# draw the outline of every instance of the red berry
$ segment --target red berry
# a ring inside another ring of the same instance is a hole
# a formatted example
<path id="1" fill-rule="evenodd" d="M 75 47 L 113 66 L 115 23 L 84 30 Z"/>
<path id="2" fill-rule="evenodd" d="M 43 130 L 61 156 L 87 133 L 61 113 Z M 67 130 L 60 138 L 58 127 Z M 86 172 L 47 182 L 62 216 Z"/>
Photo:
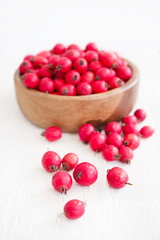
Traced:
<path id="1" fill-rule="evenodd" d="M 52 95 L 61 95 L 57 92 L 53 92 Z"/>
<path id="2" fill-rule="evenodd" d="M 73 96 L 77 95 L 76 94 L 76 90 L 74 85 L 72 84 L 64 84 L 60 89 L 59 91 L 60 95 Z"/>
<path id="3" fill-rule="evenodd" d="M 76 59 L 73 65 L 75 70 L 76 70 L 80 73 L 82 73 L 86 72 L 88 68 L 88 64 L 86 60 L 83 58 L 80 58 Z"/>
<path id="4" fill-rule="evenodd" d="M 132 71 L 130 67 L 126 66 L 121 66 L 123 67 L 117 67 L 116 69 L 116 73 L 119 78 L 125 81 L 131 78 L 132 76 Z"/>
<path id="5" fill-rule="evenodd" d="M 69 153 L 65 155 L 62 160 L 62 165 L 64 170 L 69 171 L 73 169 L 77 166 L 79 160 L 77 155 L 74 153 Z"/>
<path id="6" fill-rule="evenodd" d="M 97 152 L 102 151 L 102 150 L 104 147 L 106 143 L 106 138 L 104 134 L 99 132 L 96 132 L 92 134 L 89 140 L 89 144 L 92 150 Z"/>
<path id="7" fill-rule="evenodd" d="M 51 51 L 55 54 L 61 54 L 65 52 L 65 46 L 62 44 L 56 44 L 52 50 Z"/>
<path id="8" fill-rule="evenodd" d="M 48 63 L 48 59 L 42 56 L 36 56 L 34 59 L 33 63 L 35 68 L 39 68 Z"/>
<path id="9" fill-rule="evenodd" d="M 70 59 L 66 57 L 62 57 L 58 59 L 57 58 L 56 71 L 58 71 L 64 73 L 65 73 L 71 69 L 72 65 L 72 63 Z"/>
<path id="10" fill-rule="evenodd" d="M 38 89 L 42 92 L 51 93 L 53 92 L 55 88 L 55 84 L 52 79 L 48 77 L 45 77 L 41 79 L 39 83 Z"/>
<path id="11" fill-rule="evenodd" d="M 115 77 L 111 78 L 108 82 L 109 88 L 112 89 L 117 88 L 124 85 L 126 83 L 124 81 L 117 77 Z"/>
<path id="12" fill-rule="evenodd" d="M 60 72 L 56 72 L 55 74 L 54 72 L 54 79 L 58 78 L 58 79 L 62 78 L 60 79 L 64 79 L 65 74 Z"/>
<path id="13" fill-rule="evenodd" d="M 141 137 L 146 138 L 147 138 L 153 135 L 154 131 L 154 129 L 150 126 L 145 126 L 141 128 L 140 133 Z"/>
<path id="14" fill-rule="evenodd" d="M 104 158 L 105 159 L 109 161 L 113 161 L 117 159 L 118 155 L 118 148 L 112 145 L 108 145 L 104 146 L 102 153 L 102 154 Z"/>
<path id="15" fill-rule="evenodd" d="M 38 85 L 40 80 L 38 76 L 34 73 L 25 73 L 24 78 L 23 76 L 24 81 L 24 85 L 29 88 L 36 88 Z"/>
<path id="16" fill-rule="evenodd" d="M 88 63 L 92 62 L 93 61 L 98 61 L 98 53 L 94 51 L 90 50 L 86 52 L 84 57 Z"/>
<path id="17" fill-rule="evenodd" d="M 64 209 L 64 215 L 69 219 L 77 219 L 79 218 L 84 214 L 85 210 L 85 203 L 79 200 L 75 199 L 69 201 L 65 204 Z"/>
<path id="18" fill-rule="evenodd" d="M 87 82 L 80 82 L 77 86 L 77 93 L 80 95 L 90 95 L 92 93 L 92 89 L 91 85 Z"/>
<path id="19" fill-rule="evenodd" d="M 25 57 L 23 61 L 27 60 L 28 61 L 32 62 L 34 59 L 34 55 L 29 55 L 25 56 Z"/>
<path id="20" fill-rule="evenodd" d="M 58 171 L 60 172 L 55 173 L 52 179 L 52 184 L 55 190 L 61 193 L 62 193 L 66 194 L 69 189 L 71 188 L 72 184 L 72 178 L 69 173 L 62 171 Z"/>
<path id="21" fill-rule="evenodd" d="M 99 61 L 94 61 L 89 64 L 89 68 L 91 71 L 95 72 L 99 69 L 103 67 L 102 63 Z"/>
<path id="22" fill-rule="evenodd" d="M 52 55 L 49 59 L 49 64 L 53 64 L 52 65 L 53 70 L 56 66 L 57 64 L 57 62 L 60 58 L 60 56 L 58 55 Z"/>
<path id="23" fill-rule="evenodd" d="M 126 146 L 122 146 L 119 150 L 119 152 L 118 156 L 119 160 L 123 162 L 129 164 L 127 163 L 131 163 L 130 162 L 133 158 L 133 153 L 132 149 Z"/>
<path id="24" fill-rule="evenodd" d="M 80 50 L 81 52 L 81 50 L 78 45 L 74 44 L 70 44 L 72 45 L 69 45 L 67 49 L 70 50 L 71 49 Z"/>
<path id="25" fill-rule="evenodd" d="M 38 68 L 34 70 L 36 71 L 35 72 L 37 75 L 38 76 L 40 77 L 40 69 Z"/>
<path id="26" fill-rule="evenodd" d="M 111 133 L 116 133 L 121 134 L 122 130 L 122 127 L 120 123 L 116 122 L 110 122 L 106 125 L 105 130 L 106 135 L 110 134 Z"/>
<path id="27" fill-rule="evenodd" d="M 33 65 L 30 61 L 26 60 L 24 61 L 23 61 L 19 67 L 20 74 L 24 74 L 28 69 L 33 69 Z"/>
<path id="28" fill-rule="evenodd" d="M 50 79 L 53 75 L 53 68 L 49 65 L 51 64 L 47 64 L 43 65 L 40 69 L 39 73 L 41 78 L 46 77 L 50 77 Z"/>
<path id="29" fill-rule="evenodd" d="M 123 127 L 123 131 L 124 135 L 131 134 L 137 134 L 135 135 L 139 136 L 140 132 L 135 124 L 127 124 Z"/>
<path id="30" fill-rule="evenodd" d="M 111 68 L 113 65 L 117 63 L 117 55 L 116 57 L 115 53 L 111 52 L 100 51 L 99 54 L 99 58 L 102 63 L 107 67 Z"/>
<path id="31" fill-rule="evenodd" d="M 122 119 L 122 125 L 128 124 L 132 124 L 136 125 L 138 123 L 137 118 L 133 115 L 129 115 L 125 117 Z"/>
<path id="32" fill-rule="evenodd" d="M 44 50 L 46 51 L 42 51 L 36 55 L 39 56 L 49 59 L 51 57 L 51 53 L 52 52 L 48 51 Z"/>
<path id="33" fill-rule="evenodd" d="M 70 49 L 65 52 L 65 57 L 69 58 L 71 61 L 75 61 L 77 58 L 81 57 L 81 54 L 79 50 L 74 49 Z"/>
<path id="34" fill-rule="evenodd" d="M 139 110 L 136 110 L 134 114 L 139 122 L 141 122 L 145 120 L 146 116 L 146 112 L 142 109 L 137 109 Z"/>
<path id="35" fill-rule="evenodd" d="M 88 43 L 86 46 L 85 51 L 89 51 L 90 50 L 98 52 L 98 49 L 95 43 L 91 42 L 92 43 Z"/>
<path id="36" fill-rule="evenodd" d="M 111 187 L 119 189 L 124 187 L 127 184 L 131 185 L 133 184 L 128 183 L 129 178 L 128 175 L 122 168 L 118 167 L 113 167 L 115 168 L 110 169 L 107 171 L 107 175 L 106 177 L 108 182 Z"/>
<path id="37" fill-rule="evenodd" d="M 125 136 L 124 137 L 124 142 L 123 140 L 124 145 L 129 147 L 133 150 L 134 150 L 139 147 L 140 143 L 140 140 L 138 136 L 134 134 L 129 134 Z"/>
<path id="38" fill-rule="evenodd" d="M 114 133 L 110 133 L 107 137 L 107 144 L 109 145 L 113 145 L 118 148 L 120 148 L 122 146 L 123 142 L 122 136 L 119 134 L 115 132 Z"/>
<path id="39" fill-rule="evenodd" d="M 88 82 L 90 85 L 94 80 L 94 73 L 90 71 L 86 71 L 88 72 L 83 73 L 81 77 L 81 81 Z"/>
<path id="40" fill-rule="evenodd" d="M 66 83 L 75 85 L 79 83 L 81 79 L 81 77 L 79 73 L 80 72 L 78 72 L 75 70 L 69 70 L 65 75 L 65 79 Z"/>
<path id="41" fill-rule="evenodd" d="M 55 152 L 51 151 L 46 152 L 43 156 L 42 161 L 42 163 L 43 167 L 49 172 L 53 172 L 57 171 L 60 167 L 61 163 L 61 159 L 59 155 Z"/>
<path id="42" fill-rule="evenodd" d="M 62 136 L 62 132 L 60 128 L 56 127 L 52 126 L 54 127 L 49 127 L 45 130 L 46 131 L 42 133 L 42 136 L 46 136 L 44 137 L 50 142 L 56 141 L 57 140 L 61 138 Z"/>
<path id="43" fill-rule="evenodd" d="M 98 172 L 95 166 L 87 162 L 83 162 L 79 164 L 78 164 L 74 170 L 73 175 L 74 178 L 77 183 L 83 186 L 87 186 L 91 185 L 97 180 L 98 176 Z"/>
<path id="44" fill-rule="evenodd" d="M 92 83 L 92 87 L 93 93 L 100 93 L 108 91 L 108 85 L 105 81 L 101 80 L 97 81 L 95 81 Z"/>
<path id="45" fill-rule="evenodd" d="M 57 79 L 59 78 L 55 79 L 54 84 L 55 82 L 55 88 L 58 92 L 60 89 L 64 84 L 64 80 L 62 79 Z"/>
<path id="46" fill-rule="evenodd" d="M 88 142 L 90 137 L 95 131 L 95 129 L 93 125 L 88 123 L 87 123 L 83 125 L 82 125 L 79 130 L 79 136 L 80 140 L 86 143 Z"/>
<path id="47" fill-rule="evenodd" d="M 105 67 L 101 67 L 103 68 L 99 68 L 96 72 L 95 76 L 95 80 L 101 80 L 101 79 L 105 81 L 107 81 L 115 76 L 116 73 L 115 72 L 113 69 L 109 69 Z"/>

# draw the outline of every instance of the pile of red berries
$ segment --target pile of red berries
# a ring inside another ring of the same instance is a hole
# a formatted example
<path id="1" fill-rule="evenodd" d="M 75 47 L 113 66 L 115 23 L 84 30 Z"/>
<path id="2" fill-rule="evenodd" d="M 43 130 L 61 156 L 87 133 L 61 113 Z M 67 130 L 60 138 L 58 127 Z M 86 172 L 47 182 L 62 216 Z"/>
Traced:
<path id="1" fill-rule="evenodd" d="M 84 51 L 80 47 L 74 44 L 69 45 L 67 48 L 62 44 L 56 44 L 51 51 L 43 51 L 39 53 L 35 56 L 31 55 L 27 55 L 19 67 L 19 71 L 22 77 L 23 82 L 26 87 L 36 89 L 42 92 L 58 95 L 74 96 L 77 95 L 89 95 L 93 93 L 101 93 L 124 85 L 126 81 L 132 77 L 132 70 L 128 65 L 127 61 L 123 60 L 116 52 L 99 51 L 95 43 L 88 43 Z"/>
<path id="2" fill-rule="evenodd" d="M 104 130 L 105 134 L 101 132 L 95 130 L 94 126 L 88 123 L 81 126 L 79 130 L 79 139 L 85 143 L 88 143 L 93 151 L 98 152 L 102 151 L 102 154 L 105 160 L 110 161 L 119 160 L 124 163 L 129 163 L 133 158 L 133 151 L 139 147 L 140 143 L 140 137 L 147 138 L 151 136 L 154 132 L 153 128 L 149 126 L 145 126 L 138 130 L 137 123 L 145 120 L 146 115 L 145 110 L 139 109 L 135 111 L 134 115 L 129 115 L 123 118 L 121 124 L 118 122 L 109 122 L 106 126 Z M 42 164 L 45 169 L 49 172 L 53 172 L 57 171 L 60 167 L 62 165 L 64 171 L 59 171 L 55 173 L 52 179 L 52 184 L 55 190 L 61 193 L 65 193 L 71 188 L 72 184 L 72 177 L 67 171 L 73 170 L 73 177 L 75 181 L 79 184 L 83 186 L 89 186 L 95 183 L 98 177 L 98 172 L 95 166 L 87 162 L 83 162 L 78 164 L 79 160 L 77 155 L 74 153 L 69 153 L 64 156 L 62 160 L 57 153 L 52 151 L 47 151 L 44 155 L 42 159 Z M 127 173 L 123 169 L 119 167 L 114 167 L 108 170 L 106 177 L 108 182 L 111 187 L 119 189 L 124 187 L 126 184 L 133 185 L 128 182 L 129 178 Z M 64 213 L 67 218 L 71 219 L 75 219 L 80 217 L 84 214 L 85 210 L 85 203 L 76 199 L 74 199 L 66 203 L 64 207 Z M 62 135 L 61 129 L 57 127 L 49 127 L 43 134 L 48 141 L 54 141 L 59 139 Z"/>

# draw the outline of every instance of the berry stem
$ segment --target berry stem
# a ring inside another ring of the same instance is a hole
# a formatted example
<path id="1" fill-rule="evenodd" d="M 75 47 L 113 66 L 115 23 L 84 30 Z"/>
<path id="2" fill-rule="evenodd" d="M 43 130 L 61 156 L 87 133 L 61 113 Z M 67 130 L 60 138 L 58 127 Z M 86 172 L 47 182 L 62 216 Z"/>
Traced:
<path id="1" fill-rule="evenodd" d="M 124 184 L 130 185 L 134 185 L 132 183 L 127 182 Z"/>

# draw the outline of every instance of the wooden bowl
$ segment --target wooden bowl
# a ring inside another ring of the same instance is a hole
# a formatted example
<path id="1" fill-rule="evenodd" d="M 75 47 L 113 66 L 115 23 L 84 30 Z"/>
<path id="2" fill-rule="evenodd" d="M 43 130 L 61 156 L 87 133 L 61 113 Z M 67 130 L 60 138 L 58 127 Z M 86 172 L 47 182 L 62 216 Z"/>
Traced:
<path id="1" fill-rule="evenodd" d="M 65 96 L 55 95 L 39 92 L 41 91 L 26 88 L 23 83 L 19 74 L 18 69 L 15 73 L 14 77 L 16 93 L 16 96 L 20 107 L 25 116 L 32 122 L 37 125 L 43 128 L 46 128 L 50 126 L 56 126 L 61 128 L 65 132 L 78 132 L 80 126 L 85 123 L 92 123 L 95 127 L 99 128 L 103 128 L 107 122 L 114 121 L 119 121 L 125 116 L 129 114 L 135 104 L 137 96 L 138 90 L 139 76 L 139 72 L 136 66 L 132 62 L 128 61 L 131 68 L 133 72 L 133 75 L 131 79 L 127 81 L 125 85 L 107 92 L 102 93 L 83 96 Z"/>

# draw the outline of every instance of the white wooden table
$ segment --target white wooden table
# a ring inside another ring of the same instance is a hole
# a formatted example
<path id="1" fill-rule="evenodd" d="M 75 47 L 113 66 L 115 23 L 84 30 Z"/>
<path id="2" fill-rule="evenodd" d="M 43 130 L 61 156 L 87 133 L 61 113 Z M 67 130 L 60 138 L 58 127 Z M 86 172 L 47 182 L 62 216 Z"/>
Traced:
<path id="1" fill-rule="evenodd" d="M 58 1 L 48 0 L 44 2 L 30 0 L 26 2 L 16 0 L 1 2 L 0 13 L 0 62 L 1 76 L 0 99 L 0 120 L 1 124 L 0 139 L 1 146 L 0 157 L 0 240 L 82 240 L 105 240 L 160 240 L 160 134 L 159 130 L 160 120 L 160 76 L 159 71 L 160 67 L 160 16 L 159 12 L 160 6 L 159 1 L 120 1 L 116 0 L 112 1 Z M 90 150 L 89 146 L 83 145 L 80 141 L 77 134 L 68 134 L 64 133 L 62 139 L 54 143 L 50 143 L 40 136 L 42 129 L 31 124 L 23 115 L 19 109 L 16 101 L 13 82 L 13 74 L 25 54 L 35 52 L 52 47 L 55 43 L 60 41 L 66 43 L 76 42 L 82 46 L 89 41 L 94 41 L 102 48 L 117 50 L 121 54 L 130 59 L 138 65 L 141 73 L 139 96 L 135 108 L 144 108 L 147 112 L 147 118 L 144 124 L 149 124 L 155 128 L 155 134 L 150 139 L 141 141 L 141 147 L 134 152 L 134 158 L 131 165 L 125 165 L 119 162 L 107 162 L 102 158 L 101 153 L 96 154 Z M 81 187 L 74 182 L 67 196 L 61 195 L 54 191 L 51 184 L 52 174 L 45 172 L 41 165 L 42 154 L 48 149 L 55 151 L 62 157 L 69 152 L 75 152 L 80 157 L 80 162 L 87 161 L 94 164 L 99 172 L 99 179 L 92 187 Z M 111 189 L 106 182 L 106 170 L 114 166 L 119 166 L 125 169 L 128 173 L 133 186 L 127 186 L 120 190 Z M 69 221 L 62 215 L 64 203 L 73 198 L 81 199 L 87 203 L 85 215 L 77 221 Z"/>

